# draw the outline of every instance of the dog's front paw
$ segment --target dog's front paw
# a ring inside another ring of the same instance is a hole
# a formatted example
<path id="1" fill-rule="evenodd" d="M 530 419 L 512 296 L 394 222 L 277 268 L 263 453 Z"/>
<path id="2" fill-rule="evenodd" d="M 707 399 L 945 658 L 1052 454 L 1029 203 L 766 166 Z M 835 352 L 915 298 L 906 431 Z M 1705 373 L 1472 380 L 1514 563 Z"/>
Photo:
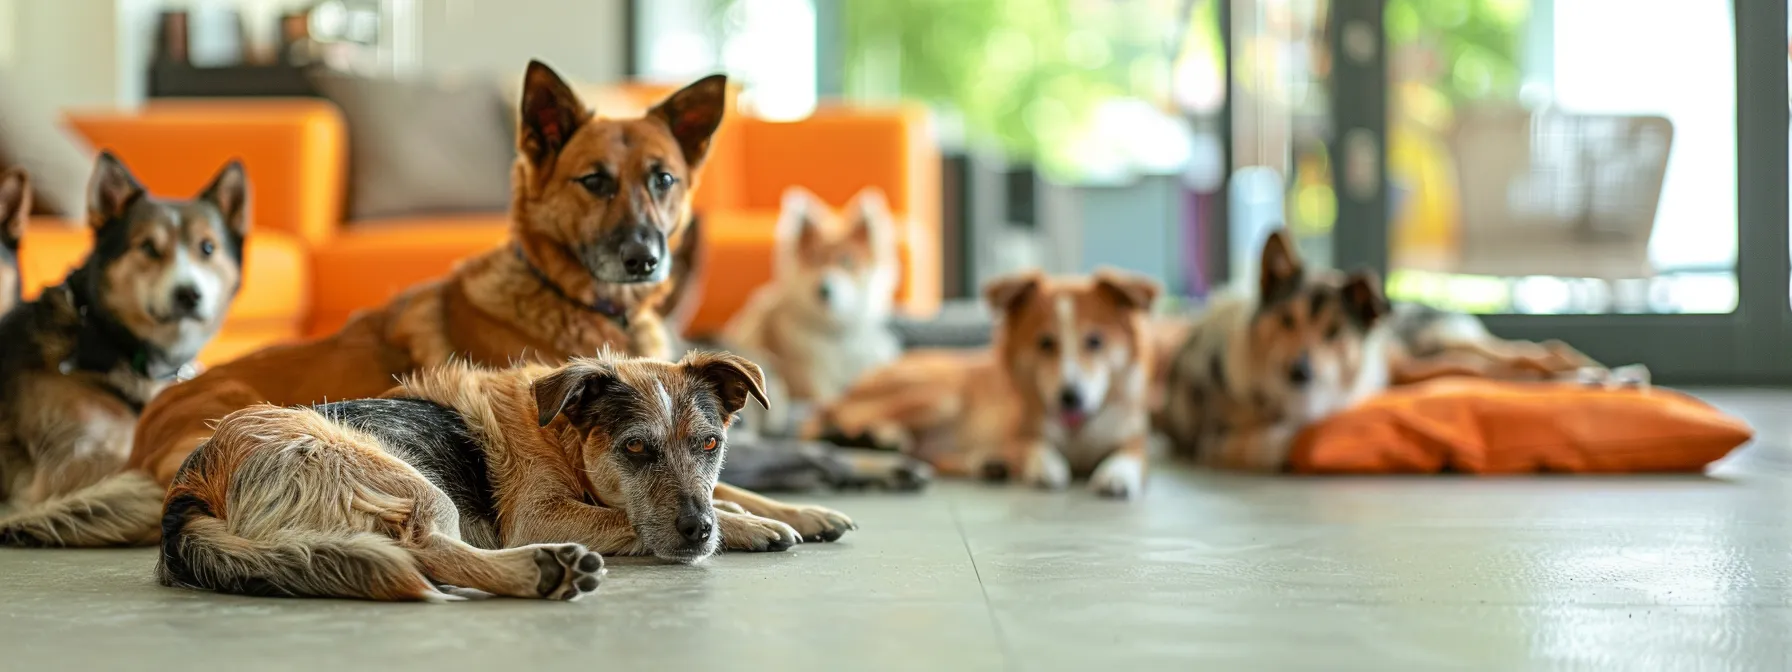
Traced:
<path id="1" fill-rule="evenodd" d="M 801 542 L 801 538 L 796 529 L 781 521 L 749 514 L 728 512 L 718 508 L 717 513 L 723 549 L 733 551 L 772 552 L 784 551 Z"/>
<path id="2" fill-rule="evenodd" d="M 1070 469 L 1066 459 L 1056 450 L 1043 444 L 1032 447 L 1028 452 L 1022 474 L 1023 482 L 1047 489 L 1058 490 L 1065 488 L 1070 483 Z"/>
<path id="3" fill-rule="evenodd" d="M 602 557 L 578 544 L 540 544 L 536 549 L 534 555 L 539 574 L 536 592 L 543 599 L 568 601 L 577 599 L 596 590 L 605 571 Z"/>
<path id="4" fill-rule="evenodd" d="M 793 527 L 804 541 L 815 542 L 830 542 L 838 540 L 848 531 L 857 529 L 857 525 L 845 514 L 824 507 L 807 505 L 788 505 L 775 513 L 775 517 Z"/>
<path id="5" fill-rule="evenodd" d="M 1123 499 L 1131 499 L 1142 494 L 1144 483 L 1144 465 L 1142 459 L 1130 454 L 1116 453 L 1103 460 L 1090 478 L 1090 488 L 1099 495 Z"/>

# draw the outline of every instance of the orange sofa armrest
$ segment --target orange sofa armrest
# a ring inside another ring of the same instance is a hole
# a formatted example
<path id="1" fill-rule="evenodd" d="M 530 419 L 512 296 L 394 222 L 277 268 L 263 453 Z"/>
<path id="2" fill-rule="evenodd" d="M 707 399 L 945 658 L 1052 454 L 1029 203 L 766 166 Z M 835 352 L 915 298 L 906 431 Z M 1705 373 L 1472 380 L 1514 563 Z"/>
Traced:
<path id="1" fill-rule="evenodd" d="M 912 104 L 884 107 L 863 107 L 826 103 L 805 119 L 785 123 L 745 117 L 733 130 L 743 146 L 739 190 L 746 209 L 777 211 L 785 188 L 801 184 L 837 208 L 861 189 L 872 185 L 883 190 L 901 223 L 903 277 L 897 301 L 905 314 L 926 316 L 938 310 L 942 296 L 941 221 L 941 160 L 930 114 L 924 106 Z"/>
<path id="2" fill-rule="evenodd" d="M 247 99 L 227 100 L 156 101 L 132 111 L 76 111 L 66 115 L 70 123 L 97 150 L 111 150 L 153 194 L 184 198 L 199 192 L 227 160 L 241 159 L 250 181 L 251 227 L 293 233 L 309 245 L 331 239 L 341 222 L 346 181 L 346 129 L 338 111 L 326 101 L 305 99 Z"/>

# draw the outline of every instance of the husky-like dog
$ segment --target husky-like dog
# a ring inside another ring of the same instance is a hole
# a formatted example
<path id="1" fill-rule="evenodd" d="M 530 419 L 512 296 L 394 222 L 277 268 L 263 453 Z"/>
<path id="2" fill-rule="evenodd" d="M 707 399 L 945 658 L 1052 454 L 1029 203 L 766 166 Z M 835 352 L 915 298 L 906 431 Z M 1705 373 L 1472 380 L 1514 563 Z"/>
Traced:
<path id="1" fill-rule="evenodd" d="M 1171 440 L 1175 453 L 1215 467 L 1276 472 L 1285 467 L 1291 442 L 1300 429 L 1395 385 L 1454 375 L 1517 379 L 1553 379 L 1600 367 L 1591 359 L 1560 342 L 1535 343 L 1503 340 L 1489 334 L 1476 317 L 1414 305 L 1389 306 L 1376 273 L 1306 268 L 1285 232 L 1275 231 L 1264 244 L 1256 295 L 1235 294 L 1218 298 L 1188 324 L 1164 332 L 1178 334 L 1181 342 L 1163 371 L 1162 402 L 1154 422 Z"/>
<path id="2" fill-rule="evenodd" d="M 95 246 L 85 261 L 61 282 L 0 320 L 0 492 L 16 506 L 54 505 L 62 496 L 95 483 L 122 467 L 131 449 L 133 428 L 144 406 L 181 375 L 218 330 L 242 280 L 242 249 L 248 232 L 246 175 L 238 163 L 227 164 L 197 198 L 185 202 L 150 197 L 122 164 L 109 153 L 100 154 L 90 183 L 88 213 Z M 64 529 L 54 526 L 0 525 L 0 543 L 11 545 L 57 544 Z"/>

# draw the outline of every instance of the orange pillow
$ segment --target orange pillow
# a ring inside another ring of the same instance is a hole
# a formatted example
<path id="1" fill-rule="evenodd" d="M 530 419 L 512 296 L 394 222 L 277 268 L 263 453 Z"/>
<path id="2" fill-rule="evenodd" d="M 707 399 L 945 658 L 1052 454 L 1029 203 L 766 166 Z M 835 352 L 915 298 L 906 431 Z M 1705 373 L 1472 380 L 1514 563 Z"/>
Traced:
<path id="1" fill-rule="evenodd" d="M 1297 436 L 1289 459 L 1293 472 L 1313 474 L 1464 473 L 1484 474 L 1695 472 L 1753 438 L 1751 426 L 1684 393 L 1657 388 L 1614 389 L 1570 383 L 1518 382 L 1456 378 L 1397 388 L 1309 427 Z"/>

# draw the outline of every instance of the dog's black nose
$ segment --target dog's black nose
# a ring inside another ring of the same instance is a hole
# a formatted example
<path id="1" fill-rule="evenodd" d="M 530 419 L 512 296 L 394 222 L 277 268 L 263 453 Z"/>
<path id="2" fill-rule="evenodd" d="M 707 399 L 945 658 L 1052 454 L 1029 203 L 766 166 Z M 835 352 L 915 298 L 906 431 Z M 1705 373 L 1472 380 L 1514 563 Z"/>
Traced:
<path id="1" fill-rule="evenodd" d="M 1061 390 L 1059 399 L 1061 406 L 1064 410 L 1081 410 L 1083 400 L 1078 390 L 1073 387 L 1066 387 Z"/>
<path id="2" fill-rule="evenodd" d="M 200 293 L 196 287 L 189 285 L 180 285 L 173 290 L 172 301 L 177 311 L 183 314 L 191 314 L 197 311 L 202 298 Z"/>
<path id="3" fill-rule="evenodd" d="M 1311 381 L 1312 377 L 1312 371 L 1310 361 L 1307 355 L 1303 354 L 1293 361 L 1290 365 L 1288 376 L 1289 381 L 1296 385 L 1303 385 Z"/>
<path id="4" fill-rule="evenodd" d="M 657 267 L 660 261 L 658 253 L 647 246 L 630 244 L 624 246 L 622 251 L 623 261 L 625 271 L 632 275 L 647 275 L 653 273 Z"/>
<path id="5" fill-rule="evenodd" d="M 680 515 L 677 521 L 677 529 L 683 538 L 692 543 L 703 543 L 708 541 L 713 531 L 713 525 L 707 515 L 690 515 Z"/>

